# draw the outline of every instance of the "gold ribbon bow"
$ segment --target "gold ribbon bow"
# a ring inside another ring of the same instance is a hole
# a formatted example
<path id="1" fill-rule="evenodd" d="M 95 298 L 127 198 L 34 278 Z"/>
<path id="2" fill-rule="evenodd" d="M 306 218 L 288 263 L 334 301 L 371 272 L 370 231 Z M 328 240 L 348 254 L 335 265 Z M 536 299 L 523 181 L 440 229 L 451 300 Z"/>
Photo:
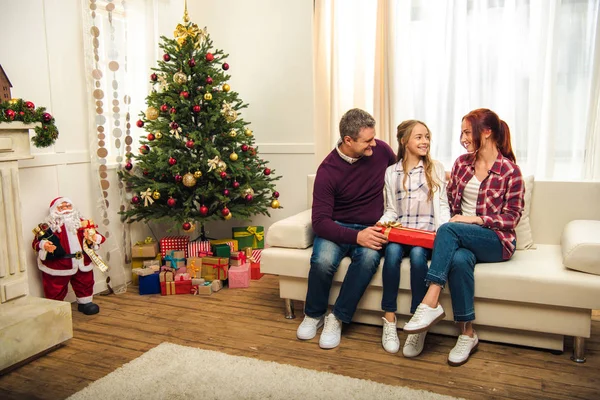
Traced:
<path id="1" fill-rule="evenodd" d="M 139 241 L 135 243 L 135 245 L 139 245 L 150 244 L 154 243 L 154 239 L 152 237 L 148 236 L 143 241 Z"/>
<path id="2" fill-rule="evenodd" d="M 219 156 L 215 156 L 214 158 L 207 161 L 207 162 L 209 166 L 208 172 L 212 171 L 212 170 L 217 168 L 218 166 L 219 160 L 220 162 Z"/>
<path id="3" fill-rule="evenodd" d="M 397 228 L 402 227 L 402 224 L 398 222 L 388 221 L 389 222 L 381 223 L 381 226 L 388 227 L 392 227 Z"/>
<path id="4" fill-rule="evenodd" d="M 200 30 L 195 23 L 191 23 L 186 26 L 179 24 L 176 26 L 176 30 L 174 32 L 174 36 L 177 42 L 180 47 L 184 45 L 188 38 L 192 40 L 197 48 L 203 43 L 207 35 L 206 28 Z"/>
<path id="5" fill-rule="evenodd" d="M 251 247 L 255 248 L 258 247 L 258 242 L 262 241 L 264 238 L 264 232 L 259 232 L 257 227 L 255 226 L 251 226 L 247 227 L 246 232 L 234 232 L 234 238 L 239 237 L 244 237 L 253 236 L 253 246 Z"/>
<path id="6" fill-rule="evenodd" d="M 147 207 L 150 203 L 150 205 L 153 204 L 154 201 L 152 197 L 152 191 L 149 187 L 147 190 L 141 193 L 140 194 L 140 195 L 144 201 L 144 206 Z"/>

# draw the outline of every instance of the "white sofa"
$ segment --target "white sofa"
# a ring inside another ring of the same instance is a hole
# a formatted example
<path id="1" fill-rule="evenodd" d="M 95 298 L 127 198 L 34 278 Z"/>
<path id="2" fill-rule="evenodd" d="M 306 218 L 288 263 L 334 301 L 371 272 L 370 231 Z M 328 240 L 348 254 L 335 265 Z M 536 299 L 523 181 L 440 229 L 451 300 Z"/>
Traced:
<path id="1" fill-rule="evenodd" d="M 563 351 L 565 335 L 575 337 L 573 360 L 584 362 L 585 338 L 590 338 L 592 310 L 600 309 L 600 263 L 600 248 L 598 242 L 600 230 L 593 226 L 593 232 L 581 232 L 587 223 L 600 224 L 600 182 L 534 182 L 531 178 L 526 199 L 532 194 L 529 217 L 534 245 L 530 249 L 517 251 L 510 261 L 502 263 L 478 264 L 475 270 L 475 294 L 476 326 L 480 339 L 485 340 Z M 311 218 L 313 175 L 308 178 L 308 210 L 274 223 L 268 230 L 266 237 L 268 246 L 262 253 L 261 272 L 279 275 L 280 297 L 285 300 L 285 314 L 287 318 L 294 318 L 293 300 L 305 301 L 313 236 Z M 373 278 L 358 307 L 354 321 L 381 326 L 381 312 L 382 281 L 380 268 Z M 597 241 L 586 248 L 589 269 L 589 255 L 593 257 L 591 268 L 594 274 L 568 269 L 563 265 L 563 251 L 568 253 L 581 247 L 578 238 L 591 236 Z M 409 319 L 410 295 L 409 262 L 406 257 L 402 262 L 397 314 L 399 328 Z M 447 314 L 446 319 L 433 328 L 432 332 L 453 335 L 458 335 L 457 325 L 453 323 L 452 308 L 447 287 L 440 300 Z M 329 300 L 331 306 L 336 299 L 350 260 L 346 256 L 335 276 Z M 579 225 L 572 225 L 561 247 L 561 236 L 566 225 L 572 220 L 593 220 Z"/>

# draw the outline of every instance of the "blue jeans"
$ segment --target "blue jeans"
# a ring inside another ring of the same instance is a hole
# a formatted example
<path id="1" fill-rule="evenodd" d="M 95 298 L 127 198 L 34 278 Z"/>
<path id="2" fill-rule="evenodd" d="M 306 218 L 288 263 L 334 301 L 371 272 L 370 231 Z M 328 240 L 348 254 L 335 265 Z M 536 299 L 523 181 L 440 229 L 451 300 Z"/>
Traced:
<path id="1" fill-rule="evenodd" d="M 431 255 L 431 250 L 421 247 L 417 247 L 390 242 L 386 245 L 384 262 L 382 271 L 383 293 L 381 306 L 383 311 L 388 312 L 397 312 L 397 299 L 400 281 L 400 266 L 404 255 L 409 255 L 410 261 L 410 283 L 412 298 L 410 312 L 413 313 L 424 298 L 427 288 L 425 280 L 428 270 L 428 266 L 427 262 Z"/>
<path id="2" fill-rule="evenodd" d="M 308 288 L 305 305 L 305 315 L 315 318 L 319 318 L 327 312 L 329 294 L 334 276 L 342 259 L 347 255 L 352 259 L 332 311 L 335 316 L 344 323 L 350 323 L 361 298 L 377 269 L 381 258 L 380 252 L 354 244 L 337 244 L 316 235 L 313 245 L 313 252 L 310 260 L 311 264 L 308 280 Z M 356 230 L 362 230 L 367 226 L 356 224 L 338 224 Z"/>
<path id="3" fill-rule="evenodd" d="M 448 281 L 450 289 L 454 319 L 458 322 L 467 322 L 475 319 L 474 304 L 474 267 L 477 262 L 503 262 L 503 249 L 501 241 L 493 230 L 473 224 L 457 223 L 450 222 L 440 226 L 436 235 L 431 263 L 426 279 L 428 283 L 432 282 L 443 287 Z"/>

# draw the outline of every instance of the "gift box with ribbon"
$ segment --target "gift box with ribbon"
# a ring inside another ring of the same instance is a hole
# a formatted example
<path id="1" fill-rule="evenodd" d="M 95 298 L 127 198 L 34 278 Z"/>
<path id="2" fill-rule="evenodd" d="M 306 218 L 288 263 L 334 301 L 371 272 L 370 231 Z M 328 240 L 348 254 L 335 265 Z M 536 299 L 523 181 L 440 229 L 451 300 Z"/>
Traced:
<path id="1" fill-rule="evenodd" d="M 132 271 L 133 272 L 133 269 L 139 269 L 150 268 L 156 272 L 159 268 L 153 267 L 156 265 L 160 266 L 162 259 L 162 255 L 158 252 L 154 258 L 133 258 L 131 263 Z M 132 285 L 136 286 L 140 284 L 139 283 L 138 274 L 132 273 Z M 149 265 L 148 263 L 153 263 Z"/>
<path id="2" fill-rule="evenodd" d="M 132 258 L 154 258 L 158 253 L 158 243 L 151 237 L 147 237 L 145 240 L 136 242 L 132 247 Z"/>
<path id="3" fill-rule="evenodd" d="M 161 295 L 189 294 L 192 292 L 192 280 L 175 280 L 177 281 L 165 282 L 161 282 L 160 285 Z"/>
<path id="4" fill-rule="evenodd" d="M 264 226 L 248 226 L 246 227 L 233 227 L 232 230 L 233 238 L 237 240 L 240 248 L 248 247 L 252 247 L 254 249 L 264 249 Z"/>
<path id="5" fill-rule="evenodd" d="M 381 226 L 380 231 L 382 233 L 387 237 L 388 241 L 403 244 L 431 249 L 433 248 L 435 237 L 436 236 L 435 232 L 403 227 L 399 224 L 391 226 L 388 223 L 387 226 Z"/>
<path id="6" fill-rule="evenodd" d="M 171 271 L 163 271 L 159 273 L 159 278 L 161 283 L 164 282 L 169 282 L 174 281 L 174 273 Z"/>
<path id="7" fill-rule="evenodd" d="M 189 236 L 168 236 L 160 239 L 160 248 L 161 254 L 165 257 L 169 252 L 174 250 L 179 251 L 184 251 L 184 258 L 186 258 L 190 255 L 187 254 L 188 250 Z"/>
<path id="8" fill-rule="evenodd" d="M 229 258 L 231 254 L 231 247 L 227 244 L 217 244 L 212 246 L 212 251 L 215 257 L 224 257 Z"/>
<path id="9" fill-rule="evenodd" d="M 187 257 L 200 257 L 212 255 L 211 250 L 211 245 L 210 241 L 205 241 L 197 240 L 195 241 L 190 241 L 188 244 L 188 252 Z"/>
<path id="10" fill-rule="evenodd" d="M 230 246 L 231 250 L 231 252 L 238 251 L 238 241 L 234 239 L 230 238 L 225 238 L 227 239 L 222 239 L 210 240 L 211 246 L 213 246 L 219 244 L 226 244 Z"/>
<path id="11" fill-rule="evenodd" d="M 261 254 L 262 250 L 252 250 L 252 254 L 253 255 L 248 258 L 250 262 L 250 275 L 252 280 L 259 280 L 263 275 L 264 277 L 264 273 L 261 273 L 260 268 L 260 264 Z"/>
<path id="12" fill-rule="evenodd" d="M 249 282 L 250 278 L 249 273 L 250 263 L 246 263 L 241 266 L 237 267 L 231 267 L 229 270 L 229 277 L 228 282 L 229 288 L 249 288 Z"/>
<path id="13" fill-rule="evenodd" d="M 212 257 L 202 257 L 202 264 L 201 277 L 208 281 L 209 280 L 211 281 L 217 279 L 223 280 L 228 279 L 228 258 Z"/>
<path id="14" fill-rule="evenodd" d="M 182 267 L 185 267 L 185 252 L 180 250 L 171 250 L 164 258 L 166 265 L 174 269 L 178 269 Z"/>
<path id="15" fill-rule="evenodd" d="M 153 274 L 139 277 L 139 294 L 141 295 L 156 294 L 161 293 L 161 290 L 158 272 Z"/>

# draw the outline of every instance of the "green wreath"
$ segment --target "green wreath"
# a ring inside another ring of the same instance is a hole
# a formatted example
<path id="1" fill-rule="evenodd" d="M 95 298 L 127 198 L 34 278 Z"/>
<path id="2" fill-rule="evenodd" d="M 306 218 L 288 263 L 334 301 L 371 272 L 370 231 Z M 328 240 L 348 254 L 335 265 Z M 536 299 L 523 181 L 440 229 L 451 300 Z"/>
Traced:
<path id="1" fill-rule="evenodd" d="M 59 132 L 55 124 L 54 118 L 51 114 L 47 113 L 44 107 L 36 107 L 32 102 L 19 99 L 11 99 L 11 100 L 0 103 L 0 122 L 9 122 L 18 121 L 26 123 L 41 123 L 41 126 L 35 127 L 36 135 L 31 138 L 34 145 L 39 148 L 47 147 L 53 144 L 58 137 Z"/>

